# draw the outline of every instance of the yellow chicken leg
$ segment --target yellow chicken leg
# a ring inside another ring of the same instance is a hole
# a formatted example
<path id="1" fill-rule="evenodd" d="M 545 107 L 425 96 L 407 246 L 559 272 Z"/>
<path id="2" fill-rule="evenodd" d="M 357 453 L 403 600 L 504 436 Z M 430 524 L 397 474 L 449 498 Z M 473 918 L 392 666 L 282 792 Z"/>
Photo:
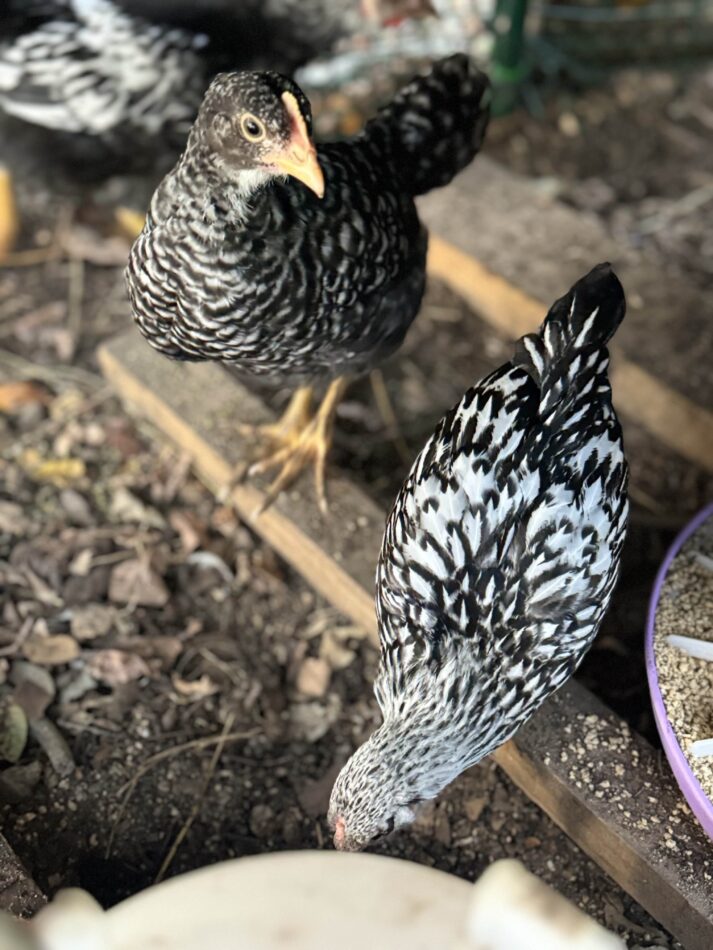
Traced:
<path id="1" fill-rule="evenodd" d="M 141 233 L 145 223 L 145 214 L 130 208 L 124 206 L 120 206 L 114 209 L 114 219 L 119 232 L 124 237 L 132 241 L 136 240 Z"/>
<path id="2" fill-rule="evenodd" d="M 20 230 L 20 222 L 13 187 L 12 177 L 8 169 L 0 166 L 0 260 L 7 258 L 13 250 Z"/>
<path id="3" fill-rule="evenodd" d="M 314 465 L 316 493 L 320 509 L 324 515 L 328 511 L 325 488 L 326 459 L 331 446 L 336 410 L 348 386 L 347 378 L 341 377 L 331 383 L 316 414 L 311 417 L 310 410 L 312 394 L 311 387 L 300 388 L 293 396 L 285 414 L 276 424 L 250 430 L 277 448 L 265 458 L 251 465 L 248 475 L 262 474 L 280 466 L 280 472 L 270 486 L 258 513 L 264 511 L 295 479 L 310 462 Z"/>

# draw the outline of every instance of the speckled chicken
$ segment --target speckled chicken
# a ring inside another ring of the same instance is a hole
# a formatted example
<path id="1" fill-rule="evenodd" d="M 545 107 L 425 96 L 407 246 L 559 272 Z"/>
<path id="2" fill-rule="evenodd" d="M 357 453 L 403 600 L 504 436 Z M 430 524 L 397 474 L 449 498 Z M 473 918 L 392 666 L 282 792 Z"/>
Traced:
<path id="1" fill-rule="evenodd" d="M 505 742 L 574 671 L 596 635 L 616 582 L 627 520 L 627 470 L 620 427 L 612 404 L 606 344 L 625 315 L 624 291 L 608 264 L 597 266 L 553 306 L 539 332 L 520 339 L 514 358 L 470 390 L 444 418 L 416 460 L 388 519 L 377 572 L 377 608 L 382 660 L 374 689 L 384 722 L 345 764 L 332 791 L 329 814 L 337 848 L 355 850 L 413 820 L 417 804 L 435 797 L 454 778 Z"/>
<path id="2" fill-rule="evenodd" d="M 363 18 L 359 0 L 150 0 L 4 0 L 0 8 L 0 113 L 4 160 L 16 170 L 20 164 L 44 172 L 55 187 L 59 180 L 92 184 L 117 173 L 157 172 L 154 185 L 170 168 L 180 154 L 206 88 L 216 72 L 229 68 L 249 68 L 268 63 L 288 73 L 326 49 Z M 8 251 L 19 224 L 11 197 L 9 171 L 5 169 L 0 177 L 0 252 Z M 371 14 L 379 18 L 378 3 Z"/>
<path id="3" fill-rule="evenodd" d="M 488 79 L 462 54 L 435 63 L 429 75 L 415 79 L 351 141 L 326 145 L 317 152 L 312 141 L 310 103 L 295 83 L 275 73 L 237 73 L 218 76 L 207 93 L 182 158 L 154 195 L 144 230 L 132 248 L 126 279 L 137 325 L 154 348 L 175 359 L 224 361 L 247 373 L 302 381 L 281 422 L 258 433 L 274 450 L 257 470 L 283 466 L 267 497 L 269 502 L 310 461 L 315 463 L 319 501 L 324 509 L 324 463 L 331 436 L 335 409 L 349 377 L 370 370 L 398 348 L 419 309 L 424 287 L 427 236 L 417 217 L 414 196 L 445 184 L 472 159 L 481 144 L 488 117 Z M 310 415 L 311 383 L 332 380 L 317 415 Z"/>

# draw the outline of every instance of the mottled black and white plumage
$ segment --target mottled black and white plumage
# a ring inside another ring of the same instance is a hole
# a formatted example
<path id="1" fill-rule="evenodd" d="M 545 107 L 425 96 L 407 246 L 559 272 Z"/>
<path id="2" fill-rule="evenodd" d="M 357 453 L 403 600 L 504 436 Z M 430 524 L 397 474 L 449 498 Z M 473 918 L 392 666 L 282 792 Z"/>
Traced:
<path id="1" fill-rule="evenodd" d="M 383 657 L 374 690 L 385 721 L 344 767 L 333 789 L 329 815 L 338 848 L 355 849 L 413 819 L 413 806 L 433 797 L 459 774 L 504 743 L 575 670 L 596 634 L 616 583 L 627 518 L 627 470 L 620 427 L 611 401 L 606 344 L 625 315 L 624 291 L 607 264 L 596 267 L 552 307 L 539 333 L 526 336 L 518 344 L 514 358 L 470 390 L 442 420 L 414 464 L 388 520 L 377 572 L 377 612 Z"/>
<path id="2" fill-rule="evenodd" d="M 319 147 L 318 160 L 323 176 L 323 198 L 284 171 L 282 164 L 297 136 L 305 162 L 311 145 L 309 104 L 295 83 L 274 73 L 225 74 L 217 77 L 207 93 L 183 157 L 155 193 L 144 230 L 132 249 L 127 275 L 130 298 L 138 327 L 155 348 L 176 359 L 213 359 L 228 362 L 249 373 L 301 379 L 332 378 L 369 369 L 398 347 L 420 306 L 424 283 L 426 235 L 418 220 L 413 197 L 448 182 L 478 152 L 487 122 L 488 81 L 466 56 L 458 55 L 435 64 L 429 75 L 416 79 L 352 141 Z M 246 141 L 245 116 L 260 124 L 260 141 Z"/>
<path id="3" fill-rule="evenodd" d="M 89 179 L 146 165 L 164 151 L 175 158 L 189 130 L 208 81 L 202 52 L 209 37 L 130 16 L 111 0 L 30 0 L 26 9 L 16 0 L 12 0 L 4 15 L 9 30 L 0 41 L 0 113 L 4 113 L 6 134 L 22 135 L 23 127 L 42 131 L 53 148 L 47 157 L 52 161 L 63 160 L 77 177 Z M 11 13 L 20 8 L 24 16 Z"/>

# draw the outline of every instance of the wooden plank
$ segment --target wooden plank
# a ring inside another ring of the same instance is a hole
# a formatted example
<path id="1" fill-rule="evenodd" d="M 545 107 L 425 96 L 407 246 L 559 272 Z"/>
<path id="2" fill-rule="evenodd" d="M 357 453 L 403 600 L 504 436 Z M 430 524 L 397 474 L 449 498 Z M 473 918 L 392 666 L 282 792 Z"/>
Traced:
<path id="1" fill-rule="evenodd" d="M 614 345 L 611 378 L 618 408 L 622 414 L 641 424 L 666 446 L 713 473 L 713 413 L 689 399 L 623 355 L 621 348 Z M 515 338 L 534 330 L 541 324 L 549 304 L 537 300 L 489 270 L 480 262 L 448 242 L 432 235 L 430 243 L 428 265 L 430 274 L 448 284 L 458 293 L 491 325 Z"/>
<path id="2" fill-rule="evenodd" d="M 97 355 L 103 373 L 124 399 L 189 454 L 199 475 L 213 491 L 229 483 L 234 467 L 246 461 L 245 446 L 236 435 L 237 423 L 260 424 L 271 420 L 272 415 L 263 403 L 216 364 L 174 363 L 152 351 L 134 328 L 100 348 Z M 382 511 L 342 476 L 329 479 L 330 518 L 325 519 L 319 514 L 308 478 L 303 478 L 257 519 L 253 517 L 265 494 L 250 482 L 237 485 L 231 498 L 241 516 L 325 598 L 338 601 L 344 610 L 377 641 L 373 588 L 375 568 L 384 520 Z"/>
<path id="3" fill-rule="evenodd" d="M 0 910 L 16 917 L 30 917 L 46 903 L 46 898 L 29 876 L 4 837 L 0 834 Z"/>
<path id="4" fill-rule="evenodd" d="M 535 182 L 512 173 L 482 156 L 450 186 L 419 199 L 419 209 L 432 234 L 428 272 L 446 282 L 495 327 L 516 337 L 537 327 L 550 304 L 598 261 L 612 260 L 626 288 L 630 308 L 615 343 L 612 380 L 619 397 L 619 409 L 645 426 L 660 441 L 693 462 L 713 472 L 713 378 L 709 372 L 707 355 L 713 345 L 711 322 L 700 319 L 713 308 L 713 298 L 672 272 L 655 255 L 639 252 L 612 239 L 595 215 L 570 208 L 552 198 Z"/>
<path id="5" fill-rule="evenodd" d="M 499 766 L 598 864 L 690 950 L 709 950 L 713 945 L 713 846 L 690 813 L 663 757 L 579 683 L 572 681 L 552 697 L 509 743 L 499 749 L 494 757 Z"/>
<path id="6" fill-rule="evenodd" d="M 713 849 L 687 810 L 668 768 L 659 768 L 657 753 L 575 682 L 567 684 L 495 758 L 517 784 L 549 813 L 553 819 L 625 889 L 692 950 L 713 947 Z M 212 486 L 223 484 L 242 453 L 234 435 L 236 420 L 264 421 L 270 414 L 259 401 L 217 365 L 173 364 L 157 355 L 132 330 L 100 351 L 101 366 L 122 395 L 192 456 L 199 474 Z M 254 522 L 253 527 L 287 559 L 331 603 L 375 635 L 372 581 L 385 514 L 356 486 L 343 477 L 330 480 L 333 516 L 326 524 L 317 514 L 313 499 L 294 491 Z M 257 488 L 242 485 L 234 495 L 239 511 L 251 513 L 261 496 Z"/>

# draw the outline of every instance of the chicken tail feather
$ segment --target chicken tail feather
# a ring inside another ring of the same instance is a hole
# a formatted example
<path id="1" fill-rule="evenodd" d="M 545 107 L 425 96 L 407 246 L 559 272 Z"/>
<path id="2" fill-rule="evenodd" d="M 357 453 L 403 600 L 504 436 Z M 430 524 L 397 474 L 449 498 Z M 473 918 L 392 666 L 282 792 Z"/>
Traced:
<path id="1" fill-rule="evenodd" d="M 538 333 L 528 334 L 521 339 L 517 346 L 514 363 L 524 367 L 538 384 L 542 393 L 540 411 L 544 415 L 560 400 L 565 392 L 573 389 L 581 393 L 587 383 L 596 377 L 606 376 L 608 357 L 606 346 L 625 316 L 625 298 L 622 285 L 608 262 L 598 265 L 576 283 L 569 292 L 554 303 Z"/>
<path id="2" fill-rule="evenodd" d="M 367 125 L 366 135 L 385 144 L 393 158 L 404 186 L 415 196 L 448 184 L 455 175 L 469 164 L 481 147 L 490 114 L 490 84 L 486 75 L 476 67 L 472 59 L 464 54 L 456 54 L 435 63 L 429 74 L 415 78 Z"/>

